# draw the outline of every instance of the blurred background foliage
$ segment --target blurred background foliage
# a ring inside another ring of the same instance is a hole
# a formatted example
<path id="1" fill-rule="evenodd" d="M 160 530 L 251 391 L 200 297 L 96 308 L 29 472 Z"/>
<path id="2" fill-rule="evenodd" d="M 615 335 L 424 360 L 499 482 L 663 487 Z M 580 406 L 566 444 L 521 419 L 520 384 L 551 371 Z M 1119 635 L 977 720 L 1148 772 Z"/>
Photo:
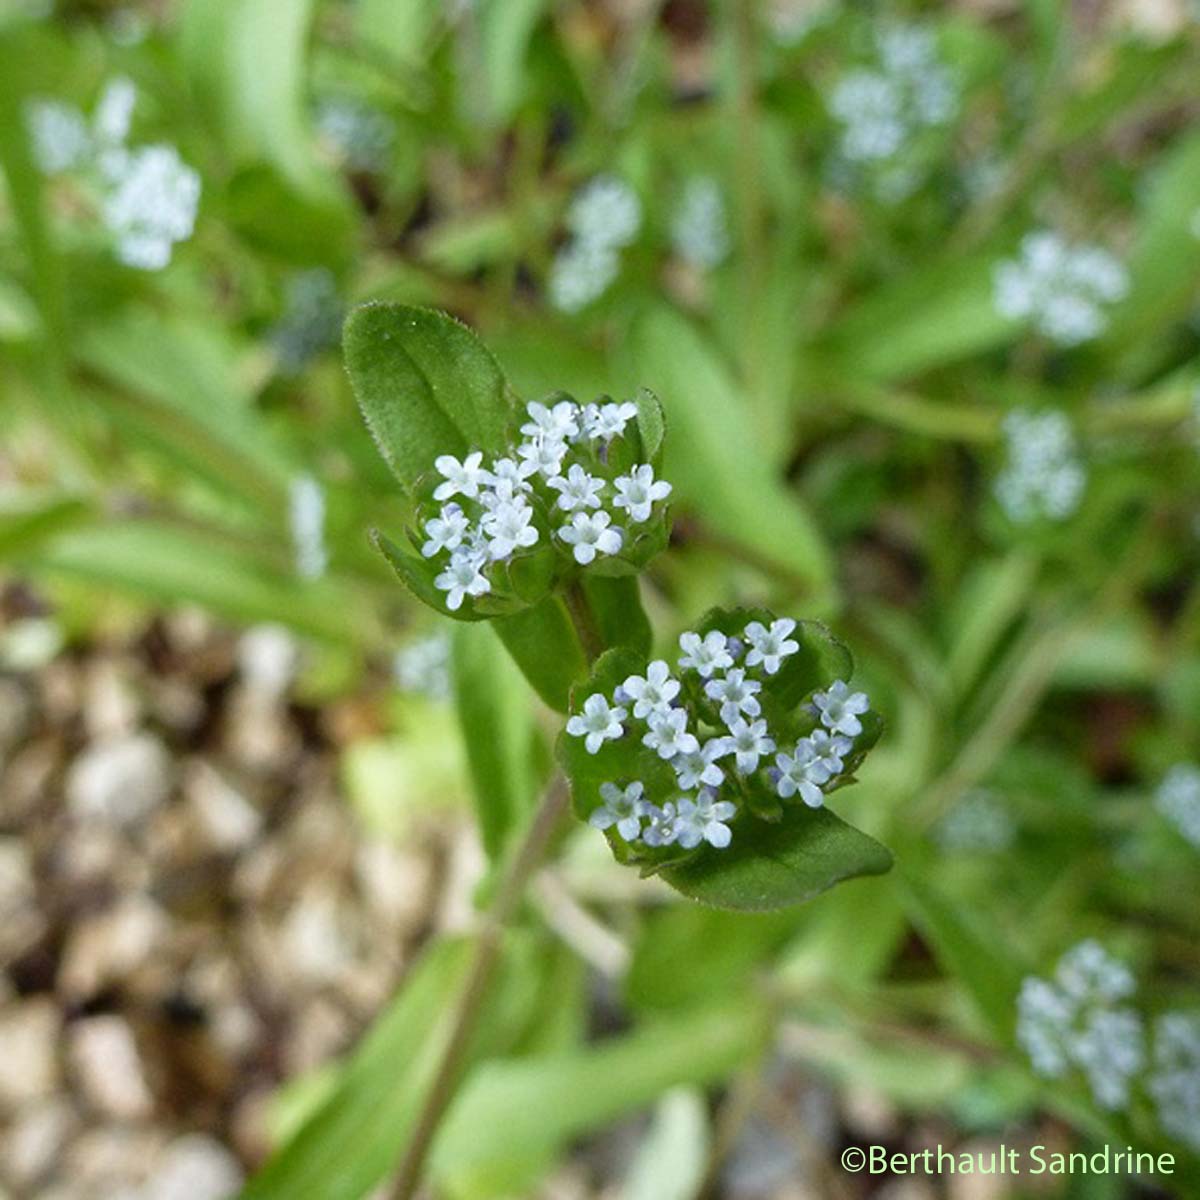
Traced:
<path id="1" fill-rule="evenodd" d="M 202 608 L 235 628 L 285 626 L 304 648 L 296 701 L 322 711 L 364 696 L 372 718 L 337 746 L 339 791 L 365 829 L 403 844 L 415 815 L 473 806 L 488 865 L 500 860 L 547 776 L 554 726 L 486 628 L 434 629 L 367 544 L 369 526 L 400 527 L 403 508 L 355 410 L 339 356 L 340 319 L 353 304 L 378 297 L 445 308 L 477 328 L 526 400 L 562 389 L 582 400 L 654 388 L 667 410 L 676 532 L 641 585 L 662 648 L 711 604 L 745 602 L 826 620 L 857 649 L 859 681 L 889 725 L 857 788 L 834 803 L 897 853 L 892 876 L 854 882 L 800 909 L 758 918 L 709 912 L 620 873 L 593 831 L 567 837 L 504 952 L 502 974 L 430 1166 L 435 1193 L 462 1199 L 532 1195 L 572 1161 L 584 1196 L 691 1197 L 715 1182 L 730 1195 L 859 1195 L 835 1156 L 849 1142 L 988 1144 L 1003 1139 L 1173 1151 L 1181 1165 L 1160 1191 L 1184 1197 L 1200 1190 L 1200 641 L 1200 15 L 1185 1 L 972 0 L 936 6 L 733 0 L 198 0 L 123 5 L 9 0 L 0 11 L 0 555 L 6 586 L 0 662 L 17 677 L 156 614 Z M 411 1130 L 466 957 L 464 933 L 429 938 L 348 1056 L 274 1083 L 273 1151 L 248 1196 L 357 1198 L 387 1177 Z M 1134 982 L 1086 998 L 1135 1014 L 1127 1069 L 1109 1062 L 1121 1038 L 1076 1039 L 1060 1064 L 1035 1051 L 1040 1008 L 1023 984 L 1089 938 L 1127 966 Z M 1104 1198 L 1136 1193 L 1133 1182 L 1091 1178 L 1036 1193 Z M 132 235 L 175 228 L 156 270 L 130 263 Z M 175 148 L 167 181 L 134 176 L 139 146 Z M 128 80 L 133 111 L 107 150 L 103 124 Z M 826 1119 L 810 1121 L 795 1081 L 824 1087 Z M 1103 1070 L 1125 1079 L 1120 1103 L 1104 1102 Z M 58 126 L 36 116 L 51 101 L 71 107 Z"/>

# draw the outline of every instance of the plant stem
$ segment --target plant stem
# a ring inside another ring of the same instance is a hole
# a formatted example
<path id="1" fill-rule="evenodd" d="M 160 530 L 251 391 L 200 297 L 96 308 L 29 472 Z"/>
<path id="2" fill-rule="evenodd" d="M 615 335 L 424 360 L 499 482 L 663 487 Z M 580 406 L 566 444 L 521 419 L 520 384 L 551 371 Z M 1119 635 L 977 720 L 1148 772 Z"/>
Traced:
<path id="1" fill-rule="evenodd" d="M 589 663 L 593 663 L 605 650 L 605 643 L 600 631 L 593 609 L 578 577 L 563 591 L 563 599 Z"/>
<path id="2" fill-rule="evenodd" d="M 520 845 L 505 872 L 494 901 L 479 932 L 471 965 L 457 1004 L 442 1057 L 401 1162 L 391 1194 L 393 1200 L 411 1200 L 419 1184 L 434 1135 L 456 1091 L 499 956 L 505 930 L 567 807 L 566 778 L 557 773 L 544 793 Z"/>

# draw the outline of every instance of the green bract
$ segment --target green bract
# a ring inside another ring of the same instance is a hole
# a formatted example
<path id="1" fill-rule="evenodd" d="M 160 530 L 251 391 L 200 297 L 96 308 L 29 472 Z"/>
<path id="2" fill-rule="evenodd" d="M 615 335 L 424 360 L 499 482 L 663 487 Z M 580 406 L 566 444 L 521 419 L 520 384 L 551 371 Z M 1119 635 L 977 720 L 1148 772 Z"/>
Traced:
<path id="1" fill-rule="evenodd" d="M 600 695 L 623 710 L 620 736 L 609 737 L 590 749 L 585 738 L 566 730 L 559 738 L 558 757 L 570 779 L 575 815 L 586 822 L 605 804 L 602 788 L 640 783 L 647 812 L 694 800 L 704 791 L 712 801 L 736 804 L 736 812 L 729 821 L 730 845 L 649 845 L 641 838 L 626 838 L 613 823 L 604 830 L 616 859 L 660 876 L 682 893 L 717 907 L 746 910 L 767 910 L 802 901 L 849 877 L 886 872 L 892 861 L 887 849 L 821 807 L 808 807 L 798 795 L 782 799 L 772 775 L 776 752 L 764 755 L 753 769 L 741 774 L 730 751 L 716 760 L 725 778 L 713 788 L 681 786 L 676 766 L 680 756 L 668 761 L 644 742 L 651 722 L 639 718 L 625 684 L 631 677 L 646 677 L 650 669 L 645 654 L 619 648 L 601 656 L 588 679 L 572 690 L 571 712 L 579 715 L 590 697 Z M 778 618 L 764 609 L 715 609 L 706 616 L 695 631 L 701 638 L 715 630 L 741 647 L 739 668 L 761 689 L 755 693 L 756 713 L 780 753 L 820 730 L 819 714 L 811 702 L 813 695 L 852 675 L 850 652 L 817 622 L 798 622 L 789 635 L 795 647 L 772 673 L 760 667 L 746 667 L 746 627 L 769 626 Z M 729 726 L 698 671 L 671 665 L 671 675 L 681 684 L 670 711 L 687 713 L 687 728 L 704 743 L 729 736 Z M 825 795 L 854 781 L 854 772 L 880 736 L 881 721 L 866 711 L 838 770 L 821 789 Z"/>

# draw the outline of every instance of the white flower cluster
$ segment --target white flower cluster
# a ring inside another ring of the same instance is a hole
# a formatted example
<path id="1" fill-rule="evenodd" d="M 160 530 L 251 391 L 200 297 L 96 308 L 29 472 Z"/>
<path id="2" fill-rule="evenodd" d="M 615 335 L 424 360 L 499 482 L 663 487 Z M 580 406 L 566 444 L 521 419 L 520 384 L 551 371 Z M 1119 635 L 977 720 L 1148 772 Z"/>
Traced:
<path id="1" fill-rule="evenodd" d="M 1147 1090 L 1155 1101 L 1160 1125 L 1169 1134 L 1200 1154 L 1200 1013 L 1165 1013 L 1155 1022 L 1155 1041 L 1152 1071 L 1147 1081 Z"/>
<path id="2" fill-rule="evenodd" d="M 292 481 L 289 494 L 289 513 L 296 572 L 302 579 L 313 580 L 324 576 L 328 563 L 328 554 L 324 537 L 326 507 L 324 489 L 312 475 L 300 475 Z"/>
<path id="3" fill-rule="evenodd" d="M 657 847 L 675 844 L 689 850 L 704 842 L 721 849 L 732 842 L 728 823 L 738 812 L 738 804 L 721 796 L 724 785 L 739 796 L 745 780 L 764 769 L 780 798 L 798 796 L 812 808 L 823 804 L 823 787 L 841 774 L 869 703 L 864 693 L 851 693 L 844 680 L 813 696 L 813 711 L 822 726 L 787 750 L 779 750 L 760 706 L 761 677 L 777 674 L 785 659 L 799 650 L 793 619 L 779 619 L 769 624 L 751 621 L 739 638 L 714 630 L 703 636 L 691 631 L 680 635 L 679 671 L 696 675 L 690 682 L 719 710 L 721 731 L 703 740 L 689 724 L 689 711 L 681 697 L 683 681 L 672 676 L 666 660 L 651 661 L 644 676 L 627 677 L 610 699 L 602 693 L 593 693 L 567 722 L 567 734 L 584 739 L 587 753 L 598 753 L 606 741 L 621 739 L 636 722 L 646 727 L 640 741 L 672 766 L 680 794 L 660 807 L 645 799 L 643 781 L 602 784 L 603 805 L 593 812 L 589 823 L 601 830 L 615 826 L 624 840 Z"/>
<path id="4" fill-rule="evenodd" d="M 845 159 L 859 163 L 877 163 L 900 154 L 912 136 L 922 130 L 947 124 L 954 116 L 958 101 L 958 88 L 952 72 L 940 61 L 934 32 L 920 26 L 895 24 L 880 29 L 876 36 L 878 64 L 874 69 L 859 68 L 845 75 L 834 88 L 828 107 L 841 126 L 840 149 Z"/>
<path id="5" fill-rule="evenodd" d="M 174 146 L 155 144 L 130 148 L 126 146 L 137 92 L 129 79 L 116 78 L 107 85 L 98 102 L 90 127 L 82 111 L 61 101 L 41 99 L 30 101 L 26 115 L 36 160 L 44 174 L 85 171 L 99 192 L 99 208 L 106 227 L 115 235 L 118 258 L 127 265 L 144 270 L 160 270 L 169 263 L 174 245 L 189 238 L 193 230 L 200 197 L 200 176 L 183 162 Z"/>
<path id="6" fill-rule="evenodd" d="M 287 281 L 284 288 L 284 309 L 280 320 L 270 334 L 281 368 L 286 375 L 298 374 L 310 360 L 339 341 L 344 312 L 336 278 L 327 268 L 315 268 L 294 273 Z"/>
<path id="7" fill-rule="evenodd" d="M 729 255 L 730 243 L 724 201 L 718 181 L 710 176 L 697 176 L 690 179 L 685 186 L 678 208 L 671 222 L 671 240 L 675 251 L 682 260 L 698 269 L 710 269 L 720 264 Z"/>
<path id="8" fill-rule="evenodd" d="M 1128 273 L 1120 261 L 1102 247 L 1091 245 L 1072 245 L 1054 231 L 1039 231 L 1023 237 L 1018 257 L 998 264 L 993 273 L 993 296 L 997 311 L 1007 319 L 1028 321 L 1047 338 L 1063 346 L 1074 346 L 1098 337 L 1107 327 L 1106 307 L 1123 299 L 1129 288 Z"/>
<path id="9" fill-rule="evenodd" d="M 604 293 L 619 273 L 619 251 L 634 241 L 641 227 L 642 209 L 638 196 L 628 184 L 614 176 L 602 175 L 591 180 L 573 199 L 565 222 L 572 237 L 556 256 L 550 273 L 549 292 L 551 303 L 561 311 L 572 313 L 580 310 Z"/>
<path id="10" fill-rule="evenodd" d="M 442 633 L 436 633 L 410 642 L 396 653 L 394 661 L 394 676 L 397 686 L 403 691 L 421 695 L 433 700 L 443 701 L 449 698 L 452 692 L 450 666 L 451 649 L 449 637 Z"/>
<path id="11" fill-rule="evenodd" d="M 1144 1030 L 1141 1018 L 1135 1010 L 1117 1004 L 1134 994 L 1135 979 L 1125 966 L 1109 956 L 1096 941 L 1088 939 L 1075 946 L 1061 958 L 1052 981 L 1032 976 L 1024 980 L 1018 1000 L 1017 1038 L 1039 1074 L 1055 1079 L 1064 1076 L 1074 1067 L 1084 1072 L 1097 1103 L 1107 1110 L 1121 1109 L 1128 1101 L 1131 1082 L 1145 1064 Z"/>
<path id="12" fill-rule="evenodd" d="M 1016 839 L 1017 828 L 1001 797 L 987 789 L 977 789 L 967 794 L 942 820 L 937 827 L 936 837 L 944 851 L 962 853 L 998 853 L 1009 849 Z"/>
<path id="13" fill-rule="evenodd" d="M 1155 794 L 1155 801 L 1158 811 L 1173 824 L 1193 846 L 1200 848 L 1200 768 L 1192 764 L 1179 763 L 1172 767 L 1163 778 Z"/>
<path id="14" fill-rule="evenodd" d="M 332 155 L 352 171 L 367 172 L 381 171 L 386 167 L 393 142 L 394 130 L 389 118 L 381 111 L 355 98 L 337 96 L 325 98 L 318 103 L 314 116 L 314 125 L 319 138 L 328 148 Z"/>
<path id="15" fill-rule="evenodd" d="M 1086 481 L 1086 472 L 1078 457 L 1075 438 L 1068 418 L 1059 410 L 1033 411 L 1018 408 L 1005 417 L 1003 428 L 1007 443 L 1007 463 L 995 482 L 996 497 L 1010 519 L 1020 524 L 1039 519 L 1064 520 L 1075 511 L 1081 499 Z"/>
<path id="16" fill-rule="evenodd" d="M 441 479 L 432 496 L 443 505 L 438 515 L 424 523 L 423 557 L 445 556 L 445 567 L 435 579 L 435 587 L 447 593 L 447 608 L 457 612 L 466 597 L 478 597 L 492 591 L 486 568 L 540 542 L 539 524 L 550 528 L 580 566 L 620 552 L 625 542 L 625 529 L 613 521 L 619 515 L 631 526 L 649 522 L 655 505 L 669 497 L 671 484 L 655 478 L 652 465 L 640 464 L 610 480 L 603 474 L 610 444 L 638 414 L 633 402 L 578 405 L 567 399 L 548 407 L 535 401 L 527 406 L 528 421 L 520 427 L 524 437 L 513 454 L 484 464 L 482 452 L 474 450 L 461 461 L 451 455 L 438 456 L 434 466 Z"/>

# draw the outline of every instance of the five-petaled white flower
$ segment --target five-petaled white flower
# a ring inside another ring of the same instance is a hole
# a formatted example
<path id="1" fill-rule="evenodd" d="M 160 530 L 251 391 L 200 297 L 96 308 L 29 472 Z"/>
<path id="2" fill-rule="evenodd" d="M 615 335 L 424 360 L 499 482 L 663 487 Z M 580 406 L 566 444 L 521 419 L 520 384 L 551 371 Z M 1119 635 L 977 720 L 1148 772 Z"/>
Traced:
<path id="1" fill-rule="evenodd" d="M 567 722 L 566 730 L 570 736 L 585 737 L 585 746 L 588 754 L 597 754 L 605 740 L 619 739 L 624 733 L 621 723 L 628 715 L 625 708 L 618 706 L 610 706 L 606 697 L 599 692 L 587 697 L 581 714 L 573 715 Z"/>
<path id="2" fill-rule="evenodd" d="M 799 644 L 789 636 L 796 628 L 796 621 L 787 617 L 772 622 L 769 628 L 757 621 L 750 622 L 745 629 L 745 636 L 750 645 L 745 662 L 747 667 L 753 667 L 761 663 L 767 674 L 775 674 L 780 668 L 783 658 L 799 651 Z"/>
<path id="3" fill-rule="evenodd" d="M 452 455 L 441 455 L 435 459 L 435 468 L 445 481 L 437 486 L 434 492 L 434 498 L 440 501 L 449 499 L 458 493 L 473 499 L 479 495 L 480 486 L 487 482 L 488 474 L 482 467 L 482 451 L 473 451 L 461 462 Z"/>
<path id="4" fill-rule="evenodd" d="M 641 832 L 641 820 L 645 803 L 643 799 L 643 784 L 639 781 L 634 781 L 623 788 L 610 782 L 601 783 L 599 791 L 606 804 L 592 811 L 588 822 L 596 829 L 605 830 L 615 825 L 620 836 L 627 841 L 635 840 Z"/>
<path id="5" fill-rule="evenodd" d="M 705 789 L 700 792 L 695 799 L 681 798 L 678 803 L 675 831 L 678 844 L 685 849 L 693 849 L 704 840 L 715 848 L 725 848 L 730 844 L 732 835 L 726 823 L 737 814 L 737 806 L 731 802 L 718 800 L 712 791 Z"/>
<path id="6" fill-rule="evenodd" d="M 815 780 L 823 784 L 844 770 L 844 755 L 848 753 L 852 747 L 852 740 L 842 736 L 831 736 L 825 729 L 818 729 L 803 740 L 811 757 L 810 772 Z"/>
<path id="7" fill-rule="evenodd" d="M 557 475 L 547 480 L 547 486 L 560 493 L 557 500 L 557 506 L 568 512 L 590 508 L 600 508 L 600 494 L 604 486 L 604 480 L 591 476 L 580 464 L 576 463 L 571 465 L 566 475 Z"/>
<path id="8" fill-rule="evenodd" d="M 494 492 L 509 497 L 519 492 L 529 493 L 532 489 L 528 478 L 536 472 L 535 466 L 527 460 L 519 460 L 508 456 L 493 461 L 490 470 L 490 485 Z"/>
<path id="9" fill-rule="evenodd" d="M 539 536 L 538 529 L 530 524 L 534 512 L 524 501 L 516 500 L 500 504 L 483 517 L 482 527 L 490 539 L 489 552 L 493 560 L 507 558 L 519 547 L 529 547 L 537 543 Z"/>
<path id="10" fill-rule="evenodd" d="M 634 468 L 629 476 L 618 476 L 613 483 L 617 493 L 613 502 L 615 507 L 627 509 L 631 522 L 640 523 L 647 521 L 651 515 L 653 503 L 666 498 L 672 491 L 671 484 L 663 480 L 655 481 L 652 465 L 643 464 Z"/>
<path id="11" fill-rule="evenodd" d="M 538 402 L 530 402 L 525 408 L 530 420 L 521 426 L 520 432 L 531 438 L 541 438 L 561 442 L 575 437 L 579 434 L 578 407 L 571 401 L 565 400 L 557 403 L 551 408 Z"/>
<path id="12" fill-rule="evenodd" d="M 698 739 L 686 729 L 687 713 L 681 709 L 673 709 L 664 714 L 653 714 L 649 720 L 650 727 L 649 732 L 643 736 L 643 744 L 656 751 L 661 758 L 670 759 L 680 754 L 691 754 L 699 749 Z"/>
<path id="13" fill-rule="evenodd" d="M 734 753 L 738 772 L 744 775 L 751 774 L 758 769 L 760 757 L 774 752 L 776 748 L 775 742 L 768 734 L 767 722 L 762 719 L 748 722 L 740 716 L 728 724 L 729 736 L 723 739 L 725 753 Z"/>
<path id="14" fill-rule="evenodd" d="M 836 680 L 826 692 L 814 693 L 813 705 L 820 717 L 821 723 L 832 732 L 854 737 L 862 732 L 862 725 L 859 716 L 869 710 L 869 699 L 865 693 L 851 693 L 845 680 Z"/>
<path id="15" fill-rule="evenodd" d="M 718 630 L 712 630 L 702 638 L 698 633 L 688 631 L 680 635 L 679 644 L 683 653 L 679 659 L 680 667 L 693 669 L 703 678 L 707 679 L 714 671 L 725 669 L 733 665 L 733 658 L 728 649 L 728 638 Z"/>
<path id="16" fill-rule="evenodd" d="M 440 516 L 427 521 L 424 528 L 428 539 L 422 547 L 422 555 L 428 558 L 444 550 L 454 550 L 460 546 L 468 530 L 469 522 L 459 505 L 452 503 L 442 507 Z"/>
<path id="17" fill-rule="evenodd" d="M 584 407 L 582 418 L 583 431 L 588 437 L 608 441 L 623 434 L 628 422 L 637 417 L 637 405 L 631 402 L 615 403 L 611 402 L 601 405 L 592 403 Z"/>
<path id="18" fill-rule="evenodd" d="M 776 783 L 777 793 L 784 798 L 789 798 L 798 793 L 806 805 L 814 808 L 823 806 L 823 795 L 819 784 L 828 781 L 828 775 L 815 764 L 811 744 L 804 738 L 796 744 L 794 755 L 781 752 L 776 756 L 775 763 L 779 773 Z"/>
<path id="19" fill-rule="evenodd" d="M 761 690 L 761 685 L 758 681 L 748 680 L 743 668 L 730 668 L 723 677 L 709 680 L 705 685 L 705 694 L 720 704 L 721 717 L 726 725 L 732 725 L 741 713 L 755 717 L 762 710 L 755 694 Z"/>
<path id="20" fill-rule="evenodd" d="M 642 835 L 642 839 L 648 846 L 657 847 L 673 844 L 677 836 L 677 811 L 675 803 L 669 802 L 659 807 L 645 801 L 642 814 L 649 818 L 649 823 Z"/>
<path id="21" fill-rule="evenodd" d="M 619 552 L 624 542 L 619 528 L 611 527 L 611 517 L 607 512 L 601 511 L 593 514 L 576 511 L 570 524 L 560 527 L 558 532 L 562 541 L 572 546 L 575 560 L 582 565 L 590 564 L 598 554 L 613 555 Z"/>
<path id="22" fill-rule="evenodd" d="M 702 785 L 717 787 L 723 782 L 725 777 L 722 769 L 715 762 L 727 753 L 725 738 L 712 738 L 693 752 L 676 756 L 672 764 L 676 772 L 679 787 L 688 791 L 693 790 Z"/>
<path id="23" fill-rule="evenodd" d="M 446 603 L 449 611 L 457 611 L 461 606 L 465 596 L 477 597 L 491 591 L 491 583 L 480 569 L 482 564 L 478 553 L 461 546 L 452 553 L 448 567 L 434 578 L 435 587 L 448 593 Z"/>
<path id="24" fill-rule="evenodd" d="M 639 719 L 648 719 L 655 714 L 668 712 L 672 702 L 682 687 L 679 681 L 671 678 L 668 665 L 664 660 L 655 660 L 648 665 L 645 676 L 630 675 L 621 686 L 625 695 L 634 702 L 633 715 Z"/>
<path id="25" fill-rule="evenodd" d="M 565 442 L 553 438 L 538 437 L 528 442 L 520 443 L 517 452 L 529 474 L 536 473 L 547 479 L 559 475 L 562 462 L 568 448 Z"/>

